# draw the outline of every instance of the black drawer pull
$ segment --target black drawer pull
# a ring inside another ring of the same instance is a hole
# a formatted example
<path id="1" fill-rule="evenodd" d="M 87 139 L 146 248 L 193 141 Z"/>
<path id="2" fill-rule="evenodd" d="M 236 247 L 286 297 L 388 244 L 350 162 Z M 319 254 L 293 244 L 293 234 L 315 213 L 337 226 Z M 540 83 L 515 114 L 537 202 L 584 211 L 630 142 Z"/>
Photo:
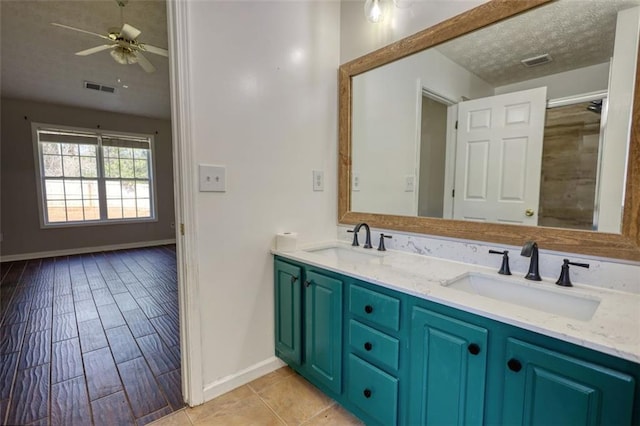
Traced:
<path id="1" fill-rule="evenodd" d="M 371 351 L 372 349 L 372 343 L 368 342 L 367 341 L 364 345 L 364 349 L 367 351 Z"/>
<path id="2" fill-rule="evenodd" d="M 479 354 L 481 350 L 479 345 L 473 343 L 468 346 L 468 350 L 470 354 L 475 355 Z"/>
<path id="3" fill-rule="evenodd" d="M 510 370 L 514 372 L 518 372 L 522 369 L 522 365 L 521 362 L 514 358 L 513 358 L 508 361 L 507 365 Z"/>
<path id="4" fill-rule="evenodd" d="M 367 305 L 364 307 L 364 311 L 368 314 L 372 313 L 373 311 L 373 307 L 371 305 Z"/>
<path id="5" fill-rule="evenodd" d="M 309 287 L 312 283 L 311 281 L 306 280 L 304 281 L 305 287 Z"/>
<path id="6" fill-rule="evenodd" d="M 367 399 L 371 397 L 372 393 L 371 390 L 367 389 L 366 388 L 363 392 L 363 394 Z"/>

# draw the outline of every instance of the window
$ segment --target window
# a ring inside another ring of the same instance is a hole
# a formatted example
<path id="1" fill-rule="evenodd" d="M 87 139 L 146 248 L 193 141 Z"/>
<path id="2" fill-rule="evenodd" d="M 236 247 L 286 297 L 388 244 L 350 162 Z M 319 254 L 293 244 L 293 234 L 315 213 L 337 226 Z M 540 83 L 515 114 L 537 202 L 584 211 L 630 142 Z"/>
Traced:
<path id="1" fill-rule="evenodd" d="M 69 224 L 108 223 L 119 221 L 155 220 L 155 205 L 153 195 L 152 136 L 116 134 L 112 132 L 97 132 L 65 128 L 55 128 L 34 124 L 34 138 L 39 166 L 37 173 L 39 194 L 42 201 L 42 221 L 44 226 Z"/>

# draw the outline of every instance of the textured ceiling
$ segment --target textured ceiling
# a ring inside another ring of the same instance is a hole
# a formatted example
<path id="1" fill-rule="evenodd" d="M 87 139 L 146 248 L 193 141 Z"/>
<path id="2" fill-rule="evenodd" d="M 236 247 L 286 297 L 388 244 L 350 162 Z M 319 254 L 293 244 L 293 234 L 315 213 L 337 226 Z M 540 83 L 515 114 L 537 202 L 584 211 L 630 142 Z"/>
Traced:
<path id="1" fill-rule="evenodd" d="M 52 26 L 55 22 L 106 35 L 110 27 L 121 27 L 120 10 L 115 0 L 86 0 L 82 1 L 26 0 L 14 1 L 0 0 L 1 28 L 1 89 L 3 97 L 25 99 L 160 118 L 170 118 L 169 74 L 168 58 L 151 54 L 144 54 L 157 69 L 154 73 L 148 74 L 137 65 L 122 65 L 115 62 L 107 50 L 85 57 L 75 56 L 75 52 L 103 44 L 103 40 L 97 37 Z M 145 1 L 131 0 L 124 10 L 124 21 L 143 31 L 137 41 L 164 48 L 168 48 L 167 33 L 166 6 L 165 0 Z M 115 87 L 115 94 L 104 93 L 83 89 L 84 80 Z"/>
<path id="2" fill-rule="evenodd" d="M 640 0 L 563 0 L 536 9 L 438 46 L 437 50 L 495 87 L 609 61 L 613 53 L 613 49 L 617 12 L 640 4 Z M 545 53 L 549 53 L 554 60 L 550 63 L 526 69 L 519 61 Z"/>

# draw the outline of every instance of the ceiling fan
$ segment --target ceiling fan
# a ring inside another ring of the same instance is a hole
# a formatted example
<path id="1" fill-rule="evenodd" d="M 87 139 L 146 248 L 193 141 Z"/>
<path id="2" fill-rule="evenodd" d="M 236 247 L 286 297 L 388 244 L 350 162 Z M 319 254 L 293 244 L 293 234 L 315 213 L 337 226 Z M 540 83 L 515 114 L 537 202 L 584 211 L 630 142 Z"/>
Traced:
<path id="1" fill-rule="evenodd" d="M 121 64 L 132 64 L 137 63 L 148 73 L 154 72 L 155 68 L 147 58 L 142 53 L 145 52 L 168 57 L 168 50 L 137 41 L 137 39 L 142 32 L 136 28 L 124 22 L 123 13 L 123 9 L 129 0 L 116 0 L 120 9 L 122 28 L 109 28 L 107 35 L 100 34 L 58 23 L 51 23 L 55 26 L 91 35 L 107 40 L 109 43 L 98 46 L 74 53 L 79 56 L 86 56 L 110 49 L 110 54 L 115 61 Z"/>

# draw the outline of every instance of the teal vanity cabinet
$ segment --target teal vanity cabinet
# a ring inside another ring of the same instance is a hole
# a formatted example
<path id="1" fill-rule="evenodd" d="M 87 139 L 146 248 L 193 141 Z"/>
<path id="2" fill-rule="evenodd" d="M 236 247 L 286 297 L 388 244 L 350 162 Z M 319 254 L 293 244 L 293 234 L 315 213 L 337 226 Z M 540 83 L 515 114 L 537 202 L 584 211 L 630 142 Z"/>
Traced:
<path id="1" fill-rule="evenodd" d="M 322 388 L 340 394 L 342 387 L 342 378 L 343 282 L 333 274 L 321 272 L 312 268 L 276 258 L 274 266 L 275 286 L 275 343 L 276 355 L 286 362 L 293 368 Z"/>
<path id="2" fill-rule="evenodd" d="M 483 423 L 485 384 L 487 369 L 488 329 L 438 313 L 416 305 L 412 309 L 410 342 L 411 348 L 410 359 L 410 414 L 409 423 L 413 425 L 437 425 L 441 424 L 476 425 Z"/>
<path id="3" fill-rule="evenodd" d="M 342 387 L 342 339 L 343 327 L 342 322 L 343 300 L 343 282 L 339 280 L 314 271 L 307 271 L 304 283 L 305 302 L 304 307 L 305 317 L 305 360 L 308 373 L 319 382 L 337 394 L 341 393 Z"/>
<path id="4" fill-rule="evenodd" d="M 300 365 L 302 360 L 302 320 L 301 297 L 302 267 L 276 259 L 274 266 L 275 277 L 274 281 L 275 303 L 275 341 L 276 355 L 289 364 Z"/>
<path id="5" fill-rule="evenodd" d="M 345 385 L 348 402 L 360 410 L 356 413 L 369 424 L 391 425 L 403 423 L 399 397 L 403 381 L 400 377 L 401 361 L 401 346 L 406 340 L 401 333 L 401 315 L 404 296 L 397 293 L 374 290 L 369 284 L 353 280 L 349 283 L 348 298 L 348 327 L 345 331 L 348 337 L 348 344 L 345 369 L 347 378 Z"/>
<path id="6" fill-rule="evenodd" d="M 484 424 L 537 425 L 640 425 L 640 365 L 629 361 L 448 306 L 314 267 L 275 257 L 276 354 L 295 370 L 369 425 L 480 425 Z"/>
<path id="7" fill-rule="evenodd" d="M 558 424 L 589 425 L 593 424 L 628 425 L 632 423 L 632 410 L 634 399 L 634 379 L 630 375 L 593 363 L 512 338 L 508 338 L 506 343 L 507 367 L 504 371 L 504 409 L 503 422 L 507 424 L 534 424 L 543 425 Z"/>

